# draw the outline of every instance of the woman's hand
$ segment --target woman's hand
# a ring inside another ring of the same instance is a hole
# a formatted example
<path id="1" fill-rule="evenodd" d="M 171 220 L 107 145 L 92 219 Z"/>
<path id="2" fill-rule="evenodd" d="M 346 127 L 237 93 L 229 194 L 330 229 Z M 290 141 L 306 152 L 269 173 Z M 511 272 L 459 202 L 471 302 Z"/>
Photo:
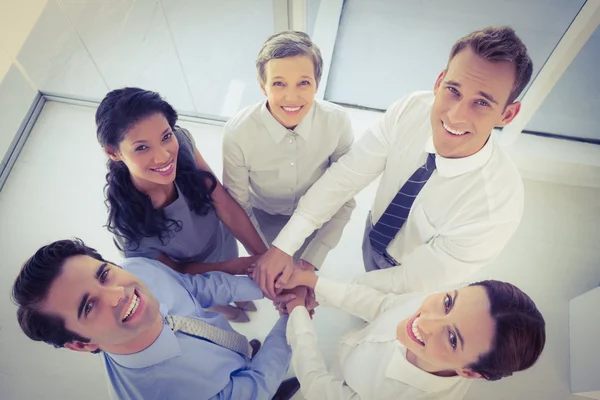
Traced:
<path id="1" fill-rule="evenodd" d="M 294 266 L 292 272 L 288 280 L 284 283 L 278 282 L 281 284 L 281 288 L 286 289 L 292 289 L 298 286 L 306 286 L 312 290 L 315 286 L 318 278 L 314 272 L 314 267 L 308 263 L 305 263 L 302 259 L 296 264 Z"/>
<path id="2" fill-rule="evenodd" d="M 286 311 L 289 315 L 297 306 L 306 306 L 307 288 L 304 286 L 298 286 L 294 288 L 287 291 L 294 293 L 296 297 L 290 301 L 285 304 Z"/>
<path id="3" fill-rule="evenodd" d="M 260 255 L 255 256 L 250 256 L 240 257 L 226 261 L 228 267 L 223 271 L 234 275 L 249 275 L 249 270 L 256 262 L 259 259 Z"/>

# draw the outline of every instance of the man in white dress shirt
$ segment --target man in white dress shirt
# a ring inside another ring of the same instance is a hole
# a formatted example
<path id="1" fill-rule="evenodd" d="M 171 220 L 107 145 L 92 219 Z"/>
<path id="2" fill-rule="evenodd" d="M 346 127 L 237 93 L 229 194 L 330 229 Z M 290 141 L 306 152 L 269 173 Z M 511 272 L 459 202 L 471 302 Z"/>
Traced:
<path id="1" fill-rule="evenodd" d="M 223 182 L 228 191 L 247 213 L 259 233 L 269 246 L 289 220 L 296 208 L 299 200 L 333 163 L 348 152 L 353 141 L 353 134 L 349 117 L 343 108 L 331 103 L 314 99 L 322 73 L 322 58 L 319 49 L 304 32 L 284 31 L 269 37 L 262 46 L 256 61 L 259 83 L 266 100 L 243 109 L 228 121 L 224 128 L 223 139 Z M 355 206 L 354 200 L 350 197 L 340 204 L 318 231 L 309 233 L 291 254 L 305 261 L 314 269 L 320 267 L 330 249 L 336 246 Z"/>
<path id="2" fill-rule="evenodd" d="M 354 147 L 324 174 L 303 197 L 290 221 L 272 243 L 273 247 L 258 261 L 253 277 L 268 294 L 275 293 L 274 281 L 279 278 L 278 287 L 286 282 L 292 270 L 291 256 L 306 237 L 330 218 L 342 204 L 381 175 L 381 180 L 366 225 L 363 247 L 365 269 L 373 273 L 365 274 L 361 281 L 385 292 L 401 293 L 430 290 L 461 280 L 496 257 L 516 230 L 523 212 L 523 184 L 516 167 L 491 134 L 494 127 L 508 125 L 520 111 L 520 103 L 515 101 L 532 77 L 532 63 L 525 46 L 510 27 L 489 27 L 460 38 L 452 48 L 447 66 L 436 79 L 433 92 L 414 92 L 391 105 L 379 123 L 369 129 Z"/>

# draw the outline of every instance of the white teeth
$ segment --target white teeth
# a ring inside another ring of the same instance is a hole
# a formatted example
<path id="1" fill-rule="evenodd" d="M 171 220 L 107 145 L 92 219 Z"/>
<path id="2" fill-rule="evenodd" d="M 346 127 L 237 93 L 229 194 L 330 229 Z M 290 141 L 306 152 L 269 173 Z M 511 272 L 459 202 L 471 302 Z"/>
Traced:
<path id="1" fill-rule="evenodd" d="M 414 335 L 421 343 L 421 344 L 425 344 L 424 343 L 417 327 L 417 323 L 419 319 L 420 318 L 416 318 L 413 322 L 412 327 L 412 331 Z"/>
<path id="2" fill-rule="evenodd" d="M 159 169 L 153 169 L 156 171 L 161 172 L 165 172 L 171 168 L 172 164 L 171 162 L 170 165 L 169 163 L 166 167 Z"/>
<path id="3" fill-rule="evenodd" d="M 281 107 L 285 110 L 289 112 L 294 112 L 300 110 L 301 107 Z"/>
<path id="4" fill-rule="evenodd" d="M 444 123 L 443 122 L 443 127 L 449 132 L 455 135 L 462 135 L 466 133 L 466 131 L 460 131 L 454 130 L 449 127 Z"/>
<path id="5" fill-rule="evenodd" d="M 134 314 L 137 309 L 137 308 L 139 305 L 139 298 L 134 294 L 133 293 L 134 298 L 132 302 L 131 302 L 127 312 L 122 320 L 125 321 L 132 315 Z"/>

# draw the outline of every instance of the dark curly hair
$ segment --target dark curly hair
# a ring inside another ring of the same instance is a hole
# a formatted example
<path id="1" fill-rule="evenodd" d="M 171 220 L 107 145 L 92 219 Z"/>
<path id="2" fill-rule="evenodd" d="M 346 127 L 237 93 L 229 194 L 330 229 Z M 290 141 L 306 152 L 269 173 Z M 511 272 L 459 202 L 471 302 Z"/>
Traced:
<path id="1" fill-rule="evenodd" d="M 117 151 L 128 130 L 138 122 L 152 115 L 159 113 L 165 117 L 180 143 L 177 161 L 175 181 L 188 202 L 188 206 L 197 214 L 206 215 L 213 207 L 211 195 L 216 186 L 216 179 L 210 172 L 199 169 L 196 164 L 192 148 L 185 143 L 186 139 L 176 126 L 178 114 L 158 93 L 133 87 L 127 87 L 109 92 L 102 101 L 96 112 L 97 139 L 103 148 L 109 147 Z M 164 243 L 169 240 L 171 230 L 181 230 L 181 222 L 169 219 L 165 215 L 164 210 L 153 207 L 150 197 L 136 188 L 133 183 L 128 169 L 122 161 L 117 162 L 109 159 L 107 163 L 108 170 L 105 189 L 106 201 L 109 212 L 107 227 L 110 232 L 125 239 L 130 249 L 136 249 L 143 237 L 157 237 Z"/>
<path id="2" fill-rule="evenodd" d="M 52 285 L 62 271 L 63 265 L 68 258 L 78 255 L 86 255 L 102 262 L 107 262 L 95 249 L 88 247 L 79 239 L 73 240 L 61 240 L 42 247 L 28 260 L 24 264 L 14 283 L 12 291 L 12 299 L 18 307 L 17 312 L 18 323 L 25 334 L 34 341 L 42 341 L 58 348 L 64 347 L 67 342 L 78 341 L 89 343 L 91 339 L 83 337 L 72 331 L 66 329 L 64 319 L 60 316 L 42 312 L 41 309 L 45 302 Z"/>
<path id="3" fill-rule="evenodd" d="M 510 283 L 493 280 L 481 281 L 468 286 L 482 286 L 486 290 L 490 303 L 490 314 L 495 323 L 495 333 L 491 350 L 486 354 L 480 355 L 476 362 L 467 367 L 478 373 L 487 380 L 494 381 L 511 375 L 515 372 L 527 369 L 534 365 L 544 349 L 546 339 L 544 319 L 532 299 L 518 288 Z"/>

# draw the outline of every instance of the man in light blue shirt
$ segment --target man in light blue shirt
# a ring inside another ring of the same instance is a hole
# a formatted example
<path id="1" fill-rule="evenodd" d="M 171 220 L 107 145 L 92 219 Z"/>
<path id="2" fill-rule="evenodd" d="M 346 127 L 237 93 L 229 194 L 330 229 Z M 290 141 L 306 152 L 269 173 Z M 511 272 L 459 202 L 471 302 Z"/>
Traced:
<path id="1" fill-rule="evenodd" d="M 198 319 L 220 329 L 221 336 L 235 332 L 220 314 L 204 310 L 215 305 L 263 298 L 261 290 L 248 278 L 216 272 L 200 275 L 182 275 L 157 261 L 143 258 L 129 258 L 119 267 L 106 261 L 93 249 L 86 246 L 80 240 L 62 240 L 40 248 L 24 265 L 13 286 L 13 297 L 18 306 L 17 316 L 22 329 L 31 339 L 78 351 L 101 352 L 113 390 L 120 399 L 271 399 L 275 393 L 277 399 L 289 399 L 295 390 L 278 390 L 288 370 L 291 353 L 285 338 L 287 316 L 282 316 L 267 337 L 260 351 L 252 358 L 197 336 L 172 330 L 165 322 L 166 315 Z M 295 296 L 289 293 L 283 301 Z"/>

